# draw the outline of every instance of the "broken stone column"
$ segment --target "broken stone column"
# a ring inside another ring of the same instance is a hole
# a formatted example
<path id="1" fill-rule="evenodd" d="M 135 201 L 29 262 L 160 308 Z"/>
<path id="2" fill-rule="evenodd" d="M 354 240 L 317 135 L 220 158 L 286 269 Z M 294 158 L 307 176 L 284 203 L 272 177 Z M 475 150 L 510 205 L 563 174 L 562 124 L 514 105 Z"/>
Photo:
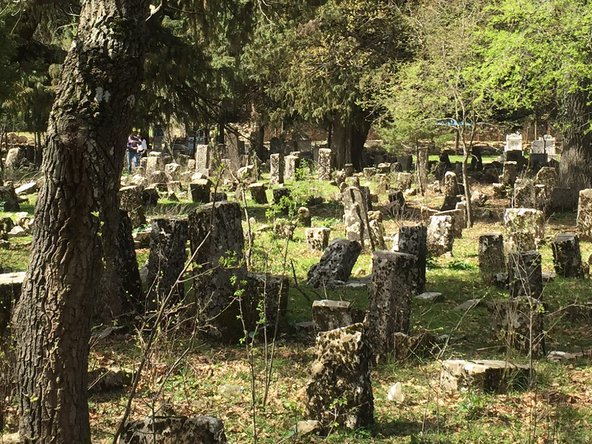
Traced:
<path id="1" fill-rule="evenodd" d="M 373 245 L 375 249 L 384 250 L 386 249 L 385 238 L 384 240 L 385 233 L 383 223 L 383 219 L 381 211 L 369 211 L 368 214 L 369 226 L 369 230 Z"/>
<path id="2" fill-rule="evenodd" d="M 517 365 L 506 361 L 496 360 L 466 360 L 455 359 L 443 361 L 440 380 L 443 390 L 450 392 L 465 392 L 469 390 L 473 390 L 482 391 L 488 393 L 504 393 L 511 389 L 527 389 L 530 376 L 530 371 L 528 366 L 524 365 Z"/>
<path id="3" fill-rule="evenodd" d="M 579 240 L 578 236 L 574 233 L 558 233 L 552 242 L 553 258 L 555 270 L 558 276 L 581 278 L 584 276 L 584 270 L 582 262 Z"/>
<path id="4" fill-rule="evenodd" d="M 584 189 L 579 192 L 579 197 L 577 215 L 577 230 L 578 234 L 582 240 L 592 241 L 592 189 Z"/>
<path id="5" fill-rule="evenodd" d="M 338 328 L 345 327 L 354 323 L 353 322 L 351 311 L 351 304 L 349 301 L 327 300 L 314 300 L 312 306 L 312 315 L 315 331 L 319 332 L 332 330 Z"/>
<path id="6" fill-rule="evenodd" d="M 448 215 L 439 216 L 435 215 L 430 217 L 427 229 L 427 241 L 428 251 L 431 256 L 439 256 L 452 251 L 454 239 L 453 230 L 453 218 Z"/>
<path id="7" fill-rule="evenodd" d="M 250 185 L 248 187 L 252 198 L 257 204 L 266 204 L 268 203 L 265 186 L 263 183 L 254 183 Z"/>
<path id="8" fill-rule="evenodd" d="M 501 184 L 505 186 L 513 187 L 517 177 L 518 177 L 518 163 L 515 161 L 507 161 L 503 163 L 503 169 L 502 174 L 499 178 Z"/>
<path id="9" fill-rule="evenodd" d="M 193 202 L 202 203 L 208 203 L 210 200 L 211 182 L 207 179 L 197 179 L 189 184 L 189 193 Z"/>
<path id="10" fill-rule="evenodd" d="M 538 299 L 526 296 L 520 296 L 514 298 L 493 300 L 487 304 L 493 326 L 499 339 L 506 347 L 517 350 L 525 354 L 537 358 L 545 355 L 544 309 L 543 303 Z"/>
<path id="11" fill-rule="evenodd" d="M 243 334 L 237 295 L 246 284 L 247 274 L 243 262 L 244 237 L 242 228 L 240 205 L 236 202 L 223 201 L 200 206 L 189 214 L 189 236 L 193 262 L 197 265 L 197 269 L 194 278 L 194 286 L 190 301 L 195 304 L 199 322 L 210 327 L 209 334 L 223 342 L 234 342 L 241 338 Z"/>
<path id="12" fill-rule="evenodd" d="M 512 206 L 515 208 L 539 208 L 534 181 L 532 179 L 525 178 L 521 179 L 516 179 L 514 184 L 514 188 L 512 202 Z"/>
<path id="13" fill-rule="evenodd" d="M 13 308 L 19 300 L 23 282 L 25 278 L 25 272 L 2 273 L 0 276 L 0 341 L 6 330 L 9 325 L 12 314 Z"/>
<path id="14" fill-rule="evenodd" d="M 331 229 L 323 227 L 319 227 L 317 228 L 307 228 L 305 231 L 305 235 L 309 249 L 315 251 L 323 251 L 327 248 L 329 240 Z"/>
<path id="15" fill-rule="evenodd" d="M 372 281 L 369 293 L 367 318 L 369 335 L 373 348 L 373 355 L 380 359 L 386 357 L 393 349 L 394 333 L 401 332 L 408 334 L 410 330 L 411 302 L 413 296 L 416 292 L 418 277 L 417 256 L 405 253 L 400 253 L 381 251 L 373 252 Z"/>
<path id="16" fill-rule="evenodd" d="M 544 215 L 542 211 L 530 208 L 507 208 L 504 213 L 504 223 L 507 243 L 506 247 L 507 251 L 526 251 L 535 250 L 541 245 L 544 240 Z"/>
<path id="17" fill-rule="evenodd" d="M 371 426 L 374 421 L 373 416 L 374 410 L 371 377 L 371 350 L 364 324 L 360 323 L 320 333 L 317 337 L 316 344 L 316 360 L 312 365 L 311 379 L 306 388 L 306 403 L 307 417 L 319 421 L 322 428 L 327 430 L 332 428 L 336 425 L 352 429 Z"/>
<path id="18" fill-rule="evenodd" d="M 284 180 L 297 180 L 296 172 L 299 167 L 300 160 L 299 157 L 293 155 L 289 155 L 284 157 Z"/>
<path id="19" fill-rule="evenodd" d="M 210 164 L 211 158 L 209 145 L 201 144 L 197 144 L 195 150 L 195 172 L 203 174 L 207 177 L 210 173 Z"/>
<path id="20" fill-rule="evenodd" d="M 397 188 L 403 191 L 408 190 L 406 189 L 412 188 L 411 187 L 413 180 L 413 174 L 405 172 L 399 172 L 401 173 L 397 173 Z"/>
<path id="21" fill-rule="evenodd" d="M 351 241 L 358 241 L 363 247 L 365 239 L 369 239 L 370 233 L 368 214 L 368 209 L 366 199 L 361 190 L 356 187 L 351 186 L 344 189 L 342 193 L 342 201 L 344 208 L 344 222 L 347 239 Z"/>
<path id="22" fill-rule="evenodd" d="M 283 184 L 284 182 L 284 166 L 283 155 L 280 153 L 270 154 L 270 185 Z"/>
<path id="23" fill-rule="evenodd" d="M 411 254 L 417 257 L 418 278 L 416 291 L 419 295 L 424 292 L 426 287 L 426 278 L 427 248 L 427 228 L 422 225 L 418 225 L 414 226 L 401 226 L 399 230 L 396 248 L 398 252 Z"/>
<path id="24" fill-rule="evenodd" d="M 308 285 L 316 288 L 320 286 L 329 286 L 334 285 L 335 281 L 346 282 L 351 274 L 351 271 L 362 249 L 361 245 L 356 241 L 351 241 L 343 239 L 335 239 L 325 251 L 318 264 L 313 265 L 308 272 Z"/>
<path id="25" fill-rule="evenodd" d="M 143 188 L 139 186 L 129 186 L 120 188 L 119 193 L 120 205 L 119 205 L 122 210 L 126 211 L 129 216 L 133 228 L 137 228 L 146 224 L 145 209 L 143 199 L 143 193 L 142 195 Z"/>
<path id="26" fill-rule="evenodd" d="M 436 216 L 450 216 L 452 219 L 452 230 L 453 230 L 452 234 L 455 239 L 462 238 L 462 233 L 465 226 L 465 214 L 464 210 L 460 209 L 454 209 L 452 210 L 436 212 Z"/>
<path id="27" fill-rule="evenodd" d="M 502 234 L 490 233 L 479 236 L 479 264 L 480 274 L 483 281 L 488 284 L 494 284 L 496 274 L 507 272 L 506 271 L 503 238 Z"/>
<path id="28" fill-rule="evenodd" d="M 184 267 L 187 256 L 186 247 L 188 236 L 188 221 L 181 219 L 163 219 L 152 219 L 152 230 L 150 236 L 150 250 L 147 267 L 148 272 L 147 279 L 150 290 L 148 297 L 150 306 L 154 307 L 154 303 L 162 302 L 171 292 L 173 301 L 178 302 L 183 301 L 184 291 L 184 284 L 178 280 Z"/>
<path id="29" fill-rule="evenodd" d="M 332 154 L 331 149 L 321 148 L 318 152 L 318 178 L 321 180 L 330 180 L 331 176 L 331 160 Z"/>
<path id="30" fill-rule="evenodd" d="M 508 256 L 508 272 L 510 293 L 510 297 L 527 296 L 540 299 L 542 295 L 543 285 L 541 263 L 541 256 L 539 252 L 535 251 L 528 251 L 524 252 L 511 252 Z"/>
<path id="31" fill-rule="evenodd" d="M 119 439 L 119 444 L 151 444 L 155 443 L 170 444 L 174 443 L 179 444 L 227 444 L 227 440 L 224 432 L 224 426 L 221 420 L 215 417 L 201 416 L 186 417 L 184 416 L 158 416 L 153 418 L 149 417 L 143 420 L 127 421 L 124 426 L 122 433 Z"/>

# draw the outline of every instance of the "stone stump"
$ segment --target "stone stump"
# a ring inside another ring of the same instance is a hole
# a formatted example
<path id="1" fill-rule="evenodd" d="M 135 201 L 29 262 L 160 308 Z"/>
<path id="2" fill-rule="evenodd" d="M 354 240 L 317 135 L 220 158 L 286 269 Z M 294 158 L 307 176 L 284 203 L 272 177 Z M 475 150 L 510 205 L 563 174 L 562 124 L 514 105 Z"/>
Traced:
<path id="1" fill-rule="evenodd" d="M 363 247 L 370 234 L 369 221 L 367 217 L 368 211 L 367 201 L 361 190 L 356 187 L 346 187 L 342 193 L 342 201 L 344 208 L 344 222 L 346 234 L 346 238 L 351 241 L 358 241 Z"/>
<path id="2" fill-rule="evenodd" d="M 164 175 L 165 162 L 162 153 L 152 152 L 146 159 L 146 172 L 145 170 L 146 177 L 150 177 L 156 172 L 162 172 Z"/>
<path id="3" fill-rule="evenodd" d="M 503 342 L 506 347 L 517 350 L 525 354 L 537 358 L 545 355 L 544 313 L 545 309 L 541 301 L 535 298 L 526 296 L 520 296 L 515 298 L 505 299 L 500 299 L 489 302 L 487 306 L 494 329 L 497 333 L 498 338 Z"/>
<path id="4" fill-rule="evenodd" d="M 298 224 L 304 227 L 310 227 L 311 225 L 311 216 L 310 211 L 308 208 L 304 207 L 300 207 L 297 212 L 297 216 Z"/>
<path id="5" fill-rule="evenodd" d="M 324 251 L 328 246 L 331 229 L 323 227 L 316 228 L 307 228 L 305 231 L 305 235 L 309 249 L 313 251 Z"/>
<path id="6" fill-rule="evenodd" d="M 456 197 L 459 193 L 459 187 L 457 175 L 453 172 L 450 171 L 445 173 L 443 181 L 443 191 L 445 197 Z"/>
<path id="7" fill-rule="evenodd" d="M 150 241 L 150 250 L 147 267 L 148 271 L 147 280 L 151 290 L 148 295 L 148 306 L 152 307 L 161 302 L 171 293 L 173 302 L 182 302 L 184 295 L 184 282 L 177 282 L 184 267 L 187 256 L 186 247 L 188 236 L 188 221 L 181 219 L 153 219 L 151 228 Z"/>
<path id="8" fill-rule="evenodd" d="M 384 230 L 382 213 L 379 211 L 368 211 L 369 228 L 370 238 L 371 238 L 374 249 L 384 250 L 386 249 L 385 236 L 385 230 Z"/>
<path id="9" fill-rule="evenodd" d="M 452 219 L 452 234 L 455 239 L 462 238 L 463 229 L 465 228 L 465 213 L 463 209 L 452 209 L 454 210 L 442 211 L 435 214 L 435 216 L 450 216 Z"/>
<path id="10" fill-rule="evenodd" d="M 435 215 L 430 217 L 427 229 L 427 243 L 428 251 L 431 256 L 439 256 L 452 251 L 454 239 L 453 230 L 453 218 L 448 215 L 441 216 Z"/>
<path id="11" fill-rule="evenodd" d="M 341 328 L 353 324 L 353 320 L 351 310 L 351 303 L 348 301 L 326 300 L 314 300 L 312 306 L 312 315 L 315 331 L 319 332 L 332 330 L 337 328 Z"/>
<path id="12" fill-rule="evenodd" d="M 362 172 L 367 179 L 369 179 L 377 174 L 377 169 L 374 167 L 365 167 Z"/>
<path id="13" fill-rule="evenodd" d="M 210 200 L 211 182 L 207 179 L 197 179 L 189 184 L 189 193 L 193 202 L 204 203 L 208 203 Z"/>
<path id="14" fill-rule="evenodd" d="M 578 234 L 582 240 L 592 241 L 592 189 L 584 189 L 579 192 L 579 197 L 577 215 L 577 230 Z"/>
<path id="15" fill-rule="evenodd" d="M 149 417 L 143 420 L 127 421 L 124 426 L 122 433 L 119 439 L 119 444 L 152 444 L 156 443 L 163 444 L 227 444 L 227 440 L 224 432 L 224 426 L 221 420 L 215 417 L 201 416 L 186 417 L 184 416 L 157 416 L 153 418 Z"/>
<path id="16" fill-rule="evenodd" d="M 171 163 L 169 163 L 165 165 L 164 171 L 167 177 L 168 181 L 175 181 L 180 180 L 182 170 L 182 166 L 179 164 L 175 162 Z"/>
<path id="17" fill-rule="evenodd" d="M 369 335 L 373 350 L 373 355 L 379 359 L 386 357 L 393 350 L 394 338 L 394 333 L 401 332 L 408 334 L 411 326 L 410 321 L 412 297 L 416 293 L 418 277 L 417 256 L 405 253 L 400 253 L 381 251 L 373 252 L 372 284 L 369 293 L 367 318 Z"/>
<path id="18" fill-rule="evenodd" d="M 0 276 L 0 341 L 10 323 L 13 309 L 20 297 L 22 286 L 25 276 L 25 272 L 2 273 Z"/>
<path id="19" fill-rule="evenodd" d="M 120 207 L 122 210 L 126 211 L 129 216 L 133 228 L 137 228 L 146 224 L 145 209 L 143 200 L 142 187 L 138 186 L 127 186 L 119 189 Z"/>
<path id="20" fill-rule="evenodd" d="M 574 233 L 558 233 L 552 242 L 553 258 L 555 270 L 558 276 L 566 277 L 583 278 L 584 274 L 584 267 L 583 269 L 579 240 L 578 236 Z"/>
<path id="21" fill-rule="evenodd" d="M 411 188 L 413 180 L 413 174 L 406 172 L 399 172 L 401 173 L 397 173 L 397 188 L 403 191 L 407 190 L 407 189 Z"/>
<path id="22" fill-rule="evenodd" d="M 283 187 L 275 188 L 272 191 L 273 200 L 274 204 L 279 204 L 281 201 L 283 197 L 289 197 L 291 192 L 290 189 L 282 186 Z"/>
<path id="23" fill-rule="evenodd" d="M 479 264 L 480 274 L 483 281 L 488 284 L 494 284 L 496 274 L 506 272 L 503 238 L 502 234 L 490 233 L 479 236 Z"/>
<path id="24" fill-rule="evenodd" d="M 516 179 L 514 184 L 514 188 L 512 202 L 512 206 L 515 208 L 534 208 L 539 209 L 539 205 L 537 200 L 537 196 L 534 181 L 531 179 L 526 178 L 522 179 Z"/>
<path id="25" fill-rule="evenodd" d="M 441 384 L 444 390 L 451 392 L 481 391 L 488 393 L 504 393 L 511 389 L 527 389 L 530 376 L 530 371 L 528 366 L 524 365 L 517 365 L 506 361 L 496 360 L 466 360 L 455 359 L 443 361 L 440 379 Z"/>
<path id="26" fill-rule="evenodd" d="M 313 265 L 309 270 L 307 275 L 308 279 L 307 284 L 315 288 L 321 286 L 331 286 L 336 281 L 346 282 L 351 274 L 351 271 L 362 249 L 361 245 L 356 241 L 351 241 L 343 239 L 335 239 L 325 251 L 318 264 Z"/>
<path id="27" fill-rule="evenodd" d="M 359 323 L 345 327 L 320 333 L 316 340 L 316 360 L 312 365 L 311 379 L 306 388 L 306 403 L 307 417 L 319 421 L 322 428 L 328 430 L 336 425 L 352 429 L 371 426 L 374 421 L 373 416 L 374 410 L 371 377 L 371 350 L 364 324 Z"/>
<path id="28" fill-rule="evenodd" d="M 506 232 L 507 245 L 506 246 L 507 251 L 526 251 L 535 250 L 541 245 L 544 240 L 544 215 L 542 211 L 530 208 L 507 208 L 504 213 L 504 224 Z"/>
<path id="29" fill-rule="evenodd" d="M 508 256 L 508 274 L 510 293 L 511 297 L 527 296 L 540 299 L 542 295 L 543 285 L 541 263 L 541 256 L 539 252 L 535 251 L 528 251 L 524 252 L 511 252 Z"/>
<path id="30" fill-rule="evenodd" d="M 268 203 L 265 186 L 263 183 L 254 183 L 248 186 L 252 198 L 255 203 L 260 204 L 266 204 Z"/>
<path id="31" fill-rule="evenodd" d="M 518 163 L 515 161 L 507 161 L 503 163 L 503 169 L 502 174 L 499 179 L 501 184 L 505 186 L 513 187 L 517 177 L 518 177 Z"/>
<path id="32" fill-rule="evenodd" d="M 27 157 L 26 149 L 21 147 L 15 147 L 9 149 L 7 153 L 4 166 L 8 170 L 15 170 L 23 167 L 29 164 Z"/>
<path id="33" fill-rule="evenodd" d="M 424 292 L 426 287 L 426 278 L 427 248 L 427 228 L 422 225 L 418 225 L 414 226 L 401 226 L 399 229 L 397 245 L 397 250 L 398 252 L 411 254 L 417 256 L 417 261 L 418 275 L 416 292 L 419 294 Z"/>
<path id="34" fill-rule="evenodd" d="M 557 186 L 559 181 L 559 177 L 555 168 L 551 167 L 542 167 L 536 175 L 535 179 L 535 183 L 544 185 L 552 189 Z"/>
<path id="35" fill-rule="evenodd" d="M 283 155 L 280 153 L 270 154 L 270 185 L 275 185 L 284 183 L 284 166 Z"/>
<path id="36" fill-rule="evenodd" d="M 15 212 L 20 211 L 20 207 L 16 193 L 12 186 L 0 186 L 0 211 L 9 212 Z"/>
<path id="37" fill-rule="evenodd" d="M 331 149 L 321 148 L 318 152 L 318 178 L 321 180 L 330 180 L 331 176 L 331 163 L 332 153 Z"/>
<path id="38" fill-rule="evenodd" d="M 245 290 L 240 299 L 242 306 L 242 313 L 247 331 L 254 332 L 257 327 L 269 329 L 268 333 L 273 334 L 277 323 L 278 330 L 284 327 L 286 314 L 288 303 L 289 279 L 285 277 L 262 273 L 248 273 L 246 281 L 247 281 Z"/>
<path id="39" fill-rule="evenodd" d="M 284 180 L 297 180 L 296 172 L 299 167 L 300 160 L 298 156 L 289 155 L 284 157 Z"/>
<path id="40" fill-rule="evenodd" d="M 353 164 L 349 163 L 348 163 L 344 165 L 344 172 L 347 178 L 353 176 L 355 170 Z"/>
<path id="41" fill-rule="evenodd" d="M 198 207 L 189 214 L 189 237 L 193 261 L 197 267 L 193 291 L 190 302 L 195 304 L 200 322 L 210 326 L 209 335 L 225 343 L 237 341 L 243 334 L 237 295 L 243 290 L 248 277 L 243 262 L 244 238 L 241 221 L 241 211 L 239 203 L 224 201 L 223 202 L 209 203 Z"/>

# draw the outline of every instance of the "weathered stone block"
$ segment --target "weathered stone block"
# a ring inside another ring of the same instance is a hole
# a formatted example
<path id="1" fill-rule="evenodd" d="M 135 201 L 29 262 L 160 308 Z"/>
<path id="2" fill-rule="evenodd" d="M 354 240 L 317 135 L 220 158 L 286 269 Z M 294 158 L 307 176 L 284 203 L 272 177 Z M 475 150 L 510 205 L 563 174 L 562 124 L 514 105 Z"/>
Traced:
<path id="1" fill-rule="evenodd" d="M 453 228 L 453 218 L 448 215 L 440 216 L 436 215 L 430 217 L 427 229 L 427 246 L 429 254 L 433 256 L 439 256 L 452 251 L 454 239 Z"/>
<path id="2" fill-rule="evenodd" d="M 542 211 L 530 208 L 507 208 L 504 213 L 504 224 L 506 231 L 507 246 L 506 247 L 508 251 L 523 251 L 536 250 L 540 244 L 544 241 L 544 215 Z"/>
<path id="3" fill-rule="evenodd" d="M 543 282 L 541 266 L 541 255 L 536 251 L 529 251 L 525 252 L 511 252 L 508 256 L 508 274 L 510 293 L 511 297 L 526 296 L 541 299 L 543 287 Z"/>
<path id="4" fill-rule="evenodd" d="M 398 252 L 411 254 L 417 256 L 417 266 L 418 270 L 417 287 L 416 291 L 419 293 L 424 293 L 426 286 L 426 272 L 427 256 L 428 252 L 427 247 L 427 227 L 420 225 L 414 226 L 400 226 L 398 235 L 396 249 Z"/>
<path id="5" fill-rule="evenodd" d="M 319 149 L 318 156 L 318 176 L 320 180 L 330 180 L 332 163 L 331 161 L 332 153 L 330 149 L 323 148 Z"/>
<path id="6" fill-rule="evenodd" d="M 479 264 L 480 274 L 483 281 L 488 284 L 494 284 L 496 274 L 506 272 L 503 238 L 502 234 L 490 233 L 479 236 Z"/>
<path id="7" fill-rule="evenodd" d="M 335 239 L 325 251 L 318 264 L 313 265 L 308 272 L 308 285 L 315 287 L 332 285 L 336 281 L 347 281 L 351 273 L 351 271 L 362 249 L 358 242 L 341 239 Z"/>
<path id="8" fill-rule="evenodd" d="M 270 184 L 275 185 L 284 183 L 284 166 L 283 155 L 280 153 L 270 154 Z"/>
<path id="9" fill-rule="evenodd" d="M 312 306 L 312 316 L 316 332 L 327 331 L 347 326 L 353 324 L 353 321 L 350 307 L 351 303 L 347 301 L 327 300 L 314 300 Z"/>
<path id="10" fill-rule="evenodd" d="M 145 209 L 143 195 L 143 188 L 139 186 L 128 186 L 126 187 L 122 187 L 119 192 L 120 204 L 120 208 L 127 212 L 127 213 L 130 218 L 133 228 L 137 228 L 146 224 Z"/>
<path id="11" fill-rule="evenodd" d="M 207 179 L 199 179 L 195 180 L 189 184 L 189 193 L 193 202 L 204 203 L 208 203 L 210 200 L 211 182 Z"/>
<path id="12" fill-rule="evenodd" d="M 592 189 L 584 189 L 579 192 L 579 196 L 577 216 L 577 232 L 582 240 L 592 241 Z"/>
<path id="13" fill-rule="evenodd" d="M 552 243 L 554 265 L 557 275 L 564 277 L 571 277 L 582 278 L 584 275 L 584 268 L 582 262 L 579 240 L 578 236 L 574 233 L 558 233 L 555 237 Z"/>
<path id="14" fill-rule="evenodd" d="M 160 417 L 148 418 L 144 420 L 132 421 L 128 421 L 124 426 L 123 432 L 119 440 L 119 444 L 152 444 L 156 443 L 163 444 L 226 444 L 227 442 L 222 421 L 217 418 L 205 416 L 196 416 L 192 417 L 178 416 L 172 417 Z"/>
<path id="15" fill-rule="evenodd" d="M 496 360 L 465 360 L 456 359 L 452 360 L 445 360 L 442 364 L 440 379 L 443 388 L 448 391 L 459 391 L 478 390 L 486 392 L 503 393 L 512 388 L 520 388 L 525 389 L 528 385 L 530 374 L 530 370 L 528 366 L 522 365 L 517 365 L 506 361 Z"/>
<path id="16" fill-rule="evenodd" d="M 323 227 L 316 228 L 307 228 L 305 231 L 305 235 L 309 249 L 315 251 L 324 251 L 328 246 L 331 229 Z"/>
<path id="17" fill-rule="evenodd" d="M 264 183 L 254 183 L 248 186 L 252 199 L 258 204 L 267 204 L 268 202 L 266 194 L 266 189 Z"/>

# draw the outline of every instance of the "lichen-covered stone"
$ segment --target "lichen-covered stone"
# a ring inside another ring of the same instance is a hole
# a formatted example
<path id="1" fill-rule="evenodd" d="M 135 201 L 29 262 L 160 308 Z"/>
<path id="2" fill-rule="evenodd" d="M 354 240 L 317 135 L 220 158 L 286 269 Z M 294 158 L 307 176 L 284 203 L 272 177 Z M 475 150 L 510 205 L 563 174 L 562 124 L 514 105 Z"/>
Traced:
<path id="1" fill-rule="evenodd" d="M 453 218 L 448 215 L 439 216 L 435 215 L 430 217 L 427 229 L 427 241 L 428 251 L 431 256 L 439 256 L 452 251 L 454 239 L 453 224 Z"/>
<path id="2" fill-rule="evenodd" d="M 360 188 L 351 186 L 344 189 L 342 193 L 342 201 L 344 208 L 344 222 L 346 234 L 346 238 L 351 241 L 358 241 L 363 247 L 366 239 L 369 239 L 370 234 L 369 221 L 367 216 L 368 212 L 368 208 L 366 199 Z"/>
<path id="3" fill-rule="evenodd" d="M 248 187 L 252 198 L 257 204 L 266 204 L 268 203 L 265 186 L 263 183 L 254 183 L 250 185 Z"/>
<path id="4" fill-rule="evenodd" d="M 503 169 L 502 174 L 499 178 L 500 182 L 503 186 L 509 187 L 513 187 L 517 177 L 518 177 L 518 163 L 515 161 L 507 161 L 503 163 Z"/>
<path id="5" fill-rule="evenodd" d="M 417 257 L 410 254 L 381 251 L 373 252 L 372 284 L 369 291 L 367 320 L 369 335 L 373 348 L 374 355 L 379 358 L 387 356 L 393 347 L 393 335 L 397 332 L 409 333 L 411 324 L 411 310 L 412 296 L 416 294 L 418 270 L 417 265 Z"/>
<path id="6" fill-rule="evenodd" d="M 372 425 L 374 421 L 374 408 L 371 378 L 371 352 L 364 324 L 358 323 L 349 326 L 320 333 L 317 337 L 316 344 L 316 359 L 311 368 L 311 379 L 306 388 L 306 409 L 308 418 L 318 420 L 326 430 L 336 425 L 351 429 L 356 429 Z"/>
<path id="7" fill-rule="evenodd" d="M 544 215 L 542 211 L 530 208 L 507 208 L 504 213 L 504 224 L 506 231 L 507 251 L 523 251 L 536 250 L 540 244 L 544 241 Z"/>
<path id="8" fill-rule="evenodd" d="M 436 213 L 436 216 L 450 216 L 452 219 L 452 234 L 455 239 L 462 238 L 463 229 L 465 228 L 465 213 L 463 209 L 451 209 L 453 210 L 443 211 Z"/>
<path id="9" fill-rule="evenodd" d="M 275 153 L 270 155 L 270 184 L 275 185 L 284 183 L 284 166 L 283 155 L 280 153 Z"/>
<path id="10" fill-rule="evenodd" d="M 577 216 L 577 232 L 582 240 L 592 241 L 592 189 L 584 189 L 579 192 L 579 196 Z"/>
<path id="11" fill-rule="evenodd" d="M 398 235 L 396 249 L 393 247 L 394 251 L 411 254 L 417 256 L 417 266 L 418 270 L 417 287 L 416 291 L 419 293 L 424 293 L 426 286 L 426 272 L 427 256 L 428 252 L 427 247 L 427 228 L 423 225 L 417 225 L 415 226 L 400 226 Z"/>
<path id="12" fill-rule="evenodd" d="M 321 180 L 329 180 L 331 176 L 331 168 L 332 164 L 331 160 L 332 156 L 332 150 L 325 148 L 321 148 L 318 152 L 318 178 Z"/>
<path id="13" fill-rule="evenodd" d="M 522 365 L 517 365 L 506 361 L 496 360 L 466 360 L 455 359 L 443 361 L 440 378 L 441 385 L 448 392 L 461 391 L 477 390 L 485 392 L 503 393 L 512 388 L 527 388 L 530 375 L 530 370 L 528 366 Z"/>
<path id="14" fill-rule="evenodd" d="M 404 191 L 405 190 L 410 189 L 413 182 L 413 174 L 406 172 L 399 172 L 401 173 L 397 173 L 397 178 L 396 182 L 397 184 L 397 188 Z"/>
<path id="15" fill-rule="evenodd" d="M 494 233 L 490 233 L 479 236 L 479 248 L 478 252 L 479 256 L 479 264 L 480 274 L 483 281 L 488 284 L 494 284 L 496 274 L 506 272 L 503 238 L 502 234 Z"/>
<path id="16" fill-rule="evenodd" d="M 526 296 L 533 297 L 538 299 L 542 296 L 543 282 L 541 264 L 541 256 L 539 252 L 535 251 L 529 251 L 525 252 L 510 252 L 508 256 L 508 277 L 511 297 Z"/>
<path id="17" fill-rule="evenodd" d="M 369 228 L 370 236 L 374 249 L 385 250 L 386 248 L 385 238 L 385 233 L 383 223 L 382 213 L 379 211 L 368 211 Z"/>
<path id="18" fill-rule="evenodd" d="M 557 275 L 564 277 L 571 277 L 582 278 L 584 275 L 584 267 L 583 269 L 579 240 L 577 234 L 573 233 L 558 233 L 552 242 L 554 266 Z"/>
<path id="19" fill-rule="evenodd" d="M 133 229 L 146 224 L 145 210 L 143 196 L 143 188 L 139 186 L 128 186 L 126 187 L 122 187 L 119 192 L 120 204 L 120 208 L 125 211 L 126 211 L 131 221 Z"/>
<path id="20" fill-rule="evenodd" d="M 539 208 L 534 181 L 531 179 L 525 178 L 520 179 L 516 179 L 514 185 L 512 204 L 513 208 Z"/>
<path id="21" fill-rule="evenodd" d="M 324 251 L 328 246 L 331 229 L 324 227 L 319 227 L 315 228 L 307 228 L 305 231 L 305 235 L 309 249 L 315 251 Z"/>
<path id="22" fill-rule="evenodd" d="M 327 331 L 347 326 L 353 324 L 353 320 L 349 301 L 327 300 L 315 300 L 312 305 L 312 316 L 316 332 L 323 331 Z"/>
<path id="23" fill-rule="evenodd" d="M 203 203 L 208 203 L 210 200 L 211 182 L 207 179 L 197 179 L 190 183 L 189 184 L 189 192 L 192 202 Z"/>
<path id="24" fill-rule="evenodd" d="M 360 244 L 356 241 L 351 241 L 343 239 L 335 239 L 325 251 L 318 264 L 313 265 L 308 272 L 308 284 L 314 287 L 325 286 L 330 286 L 336 281 L 340 281 L 344 282 L 348 280 L 352 269 L 362 249 Z"/>
<path id="25" fill-rule="evenodd" d="M 296 172 L 299 167 L 300 161 L 299 157 L 293 155 L 289 155 L 284 157 L 284 180 L 297 180 Z"/>
<path id="26" fill-rule="evenodd" d="M 122 434 L 119 439 L 119 444 L 152 444 L 156 443 L 163 444 L 226 444 L 227 442 L 222 421 L 215 417 L 201 416 L 188 417 L 182 416 L 175 416 L 171 417 L 160 417 L 148 418 L 144 420 L 132 421 L 128 421 L 124 426 Z"/>

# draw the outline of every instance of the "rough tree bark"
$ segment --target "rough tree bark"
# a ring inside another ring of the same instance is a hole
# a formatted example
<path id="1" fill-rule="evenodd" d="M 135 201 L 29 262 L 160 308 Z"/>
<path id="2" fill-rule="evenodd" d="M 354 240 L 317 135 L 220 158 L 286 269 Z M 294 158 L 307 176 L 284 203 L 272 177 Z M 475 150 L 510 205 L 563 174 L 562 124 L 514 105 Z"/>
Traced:
<path id="1" fill-rule="evenodd" d="M 78 33 L 64 62 L 55 102 L 51 113 L 43 162 L 44 182 L 39 194 L 35 215 L 34 240 L 28 272 L 14 320 L 17 343 L 17 374 L 21 437 L 26 442 L 63 443 L 91 443 L 87 401 L 87 382 L 88 346 L 94 302 L 100 294 L 98 287 L 101 258 L 100 242 L 108 249 L 115 245 L 119 215 L 117 207 L 117 194 L 130 118 L 133 111 L 134 93 L 138 90 L 143 59 L 143 30 L 148 11 L 148 0 L 85 0 L 83 4 L 79 20 Z"/>
<path id="2" fill-rule="evenodd" d="M 582 89 L 569 94 L 564 101 L 566 126 L 564 132 L 563 150 L 560 161 L 560 185 L 571 188 L 576 194 L 579 190 L 592 187 L 592 131 L 589 130 L 592 117 L 592 109 L 591 98 L 587 90 L 590 85 L 584 85 Z"/>
<path id="3" fill-rule="evenodd" d="M 362 169 L 362 155 L 365 142 L 371 125 L 362 109 L 355 105 L 349 116 L 345 119 L 341 116 L 336 117 L 333 121 L 333 127 L 331 142 L 331 147 L 335 153 L 336 167 L 341 169 L 347 163 L 352 163 L 355 169 L 359 171 Z"/>

